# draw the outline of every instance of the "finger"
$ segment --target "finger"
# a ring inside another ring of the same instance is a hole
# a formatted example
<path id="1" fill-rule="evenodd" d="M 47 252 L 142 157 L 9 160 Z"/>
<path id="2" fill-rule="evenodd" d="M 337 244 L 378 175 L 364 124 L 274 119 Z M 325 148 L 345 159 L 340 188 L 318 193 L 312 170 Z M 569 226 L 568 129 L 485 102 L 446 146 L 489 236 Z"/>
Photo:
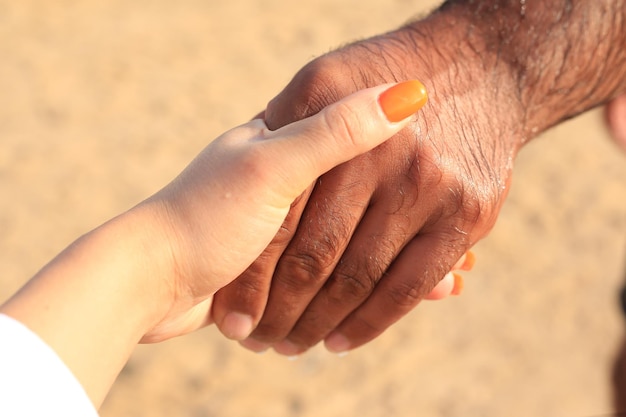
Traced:
<path id="1" fill-rule="evenodd" d="M 279 352 L 290 355 L 299 353 L 318 343 L 344 319 L 348 314 L 368 297 L 376 283 L 402 246 L 412 238 L 406 232 L 417 230 L 423 223 L 423 219 L 418 220 L 418 225 L 405 225 L 415 220 L 403 214 L 396 216 L 390 215 L 388 211 L 399 212 L 403 205 L 415 203 L 415 184 L 411 182 L 406 187 L 394 185 L 393 192 L 383 195 L 377 209 L 372 207 L 369 199 L 375 192 L 373 181 L 363 182 L 360 177 L 353 179 L 340 168 L 325 176 L 311 199 L 317 203 L 308 207 L 302 219 L 314 219 L 301 224 L 296 235 L 282 257 L 274 275 L 268 306 L 252 337 L 272 344 L 289 337 L 274 348 Z M 424 211 L 406 211 L 422 217 Z M 332 284 L 318 292 L 325 282 Z M 342 264 L 339 259 L 350 259 Z M 353 169 L 358 160 L 351 162 Z M 366 210 L 368 215 L 361 220 Z M 357 233 L 351 237 L 356 228 Z M 333 197 L 338 194 L 340 199 Z"/>
<path id="2" fill-rule="evenodd" d="M 409 121 L 408 117 L 420 109 L 427 101 L 425 89 L 419 81 L 408 81 L 391 86 L 385 85 L 359 91 L 327 107 L 312 117 L 293 123 L 267 134 L 266 151 L 270 158 L 281 163 L 276 163 L 277 180 L 274 185 L 278 197 L 284 197 L 284 202 L 276 201 L 278 207 L 283 203 L 289 204 L 297 197 L 317 178 L 334 167 L 372 149 L 405 127 Z"/>
<path id="3" fill-rule="evenodd" d="M 227 338 L 241 341 L 247 338 L 257 325 L 267 304 L 271 279 L 280 256 L 284 251 L 295 232 L 298 223 L 312 189 L 310 186 L 305 192 L 294 201 L 279 231 L 272 241 L 260 256 L 238 277 L 228 285 L 217 292 L 214 297 L 212 316 L 218 328 Z M 270 130 L 274 130 L 309 116 L 312 114 L 298 112 L 293 105 L 286 105 L 290 112 L 276 112 L 268 115 L 267 109 L 257 114 L 253 119 L 263 119 Z M 255 351 L 261 351 L 268 348 L 260 344 L 251 349 Z M 284 91 L 272 101 L 277 100 L 285 95 Z"/>
<path id="4" fill-rule="evenodd" d="M 326 347 L 332 352 L 343 352 L 357 347 L 373 339 L 410 311 L 429 293 L 441 279 L 454 261 L 459 258 L 464 249 L 463 247 L 456 248 L 449 246 L 450 237 L 434 234 L 419 235 L 402 251 L 383 279 L 379 283 L 374 292 L 368 299 L 333 331 L 325 340 Z"/>
<path id="5" fill-rule="evenodd" d="M 274 146 L 277 150 L 272 156 L 273 160 L 290 161 L 295 165 L 283 164 L 284 175 L 277 175 L 284 181 L 274 183 L 274 189 L 288 200 L 301 189 L 302 184 L 309 184 L 315 177 L 334 165 L 375 146 L 404 127 L 402 118 L 414 113 L 425 102 L 425 91 L 420 83 L 413 81 L 397 84 L 392 87 L 384 86 L 358 92 L 323 110 L 315 116 L 292 124 L 268 134 L 268 146 Z M 232 285 L 219 296 L 215 308 L 216 320 L 222 331 L 229 337 L 240 339 L 247 331 L 251 323 L 256 326 L 258 313 L 264 304 L 259 298 L 266 299 L 268 279 L 259 278 L 274 266 L 267 263 L 259 268 L 258 264 L 246 272 L 245 277 Z M 286 292 L 277 292 L 281 295 L 275 303 L 269 301 L 269 320 L 262 320 L 254 335 L 267 342 L 269 337 L 263 337 L 263 333 L 281 333 L 286 325 L 288 332 L 297 317 L 287 321 L 284 306 L 289 304 L 286 294 L 295 292 L 296 303 L 306 305 L 318 287 L 299 285 Z M 330 216 L 323 221 L 331 222 L 340 216 Z M 280 310 L 275 315 L 281 319 L 274 320 L 272 309 Z M 266 259 L 276 259 L 275 252 Z M 294 270 L 302 272 L 301 264 Z M 232 320 L 226 318 L 231 312 Z M 307 210 L 316 210 L 315 205 Z M 329 185 L 318 184 L 318 188 Z M 246 304 L 252 297 L 254 302 Z M 337 223 L 338 230 L 342 223 Z"/>
<path id="6" fill-rule="evenodd" d="M 328 277 L 336 267 L 342 254 L 368 205 L 367 199 L 347 198 L 342 199 L 343 204 L 339 204 L 331 197 L 333 192 L 339 188 L 336 183 L 342 179 L 341 175 L 335 176 L 333 172 L 323 178 L 316 188 L 311 200 L 320 201 L 327 204 L 311 204 L 304 210 L 303 219 L 319 219 L 313 222 L 301 222 L 289 246 L 283 254 L 273 277 L 269 301 L 266 309 L 260 322 L 252 335 L 257 340 L 272 344 L 285 338 L 299 319 L 303 311 L 320 290 Z M 315 239 L 321 222 L 323 230 L 331 231 L 320 239 Z M 324 311 L 323 317 L 327 319 L 331 316 Z M 365 195 L 372 194 L 367 190 L 362 190 Z M 319 199 L 322 194 L 325 199 Z M 360 184 L 354 187 L 364 186 Z"/>
<path id="7" fill-rule="evenodd" d="M 376 287 L 378 281 L 401 248 L 394 247 L 397 241 L 385 241 L 384 236 L 392 236 L 402 242 L 411 240 L 402 236 L 404 230 L 416 230 L 408 227 L 392 216 L 380 218 L 374 214 L 367 217 L 361 222 L 360 230 L 367 228 L 368 220 L 376 219 L 375 224 L 380 227 L 375 235 L 360 245 L 355 243 L 356 235 L 352 240 L 344 256 L 350 258 L 353 262 L 338 266 L 322 288 L 308 305 L 287 337 L 273 347 L 277 353 L 289 356 L 300 354 L 321 341 L 370 296 Z M 459 295 L 463 288 L 463 277 L 455 272 L 450 272 L 423 298 L 429 300 L 439 300 L 452 295 Z M 474 253 L 467 251 L 454 265 L 453 270 L 471 270 L 475 261 Z M 376 254 L 376 270 L 372 269 L 371 263 L 372 253 Z M 387 248 L 383 251 L 373 252 L 375 246 Z"/>
<path id="8" fill-rule="evenodd" d="M 384 202 L 371 205 L 340 259 L 350 259 L 350 262 L 340 262 L 334 269 L 322 288 L 308 305 L 285 340 L 274 347 L 277 352 L 290 356 L 303 352 L 323 339 L 372 294 L 378 282 L 401 249 L 413 236 L 407 231 L 418 230 L 426 220 L 422 217 L 411 218 L 402 214 L 389 214 L 389 207 L 401 204 L 391 200 L 391 196 L 385 195 Z M 285 253 L 294 253 L 294 257 L 308 254 L 298 248 L 289 247 Z M 289 277 L 277 274 L 274 282 L 281 282 Z M 412 215 L 421 215 L 419 211 L 412 211 Z M 286 264 L 287 271 L 295 269 Z M 310 256 L 317 256 L 314 252 Z"/>
<path id="9" fill-rule="evenodd" d="M 272 241 L 260 256 L 236 279 L 228 285 L 217 292 L 214 297 L 213 308 L 213 318 L 218 328 L 227 338 L 240 341 L 246 339 L 258 324 L 265 309 L 269 295 L 270 285 L 276 264 L 295 232 L 303 210 L 311 190 L 309 189 L 293 203 L 282 226 Z"/>

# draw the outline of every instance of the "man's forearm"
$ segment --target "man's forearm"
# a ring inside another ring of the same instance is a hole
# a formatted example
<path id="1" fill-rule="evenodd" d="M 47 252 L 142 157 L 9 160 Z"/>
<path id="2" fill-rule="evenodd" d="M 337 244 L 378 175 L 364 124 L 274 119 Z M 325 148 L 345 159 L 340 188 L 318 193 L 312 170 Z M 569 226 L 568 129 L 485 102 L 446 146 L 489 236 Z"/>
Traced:
<path id="1" fill-rule="evenodd" d="M 480 1 L 448 0 L 438 13 L 459 21 L 457 25 L 463 28 L 467 43 L 481 57 L 486 70 L 509 69 L 513 88 L 517 88 L 516 97 L 524 113 L 523 141 L 555 124 L 603 103 L 626 91 L 626 0 L 554 0 L 550 1 L 522 0 L 484 0 Z"/>

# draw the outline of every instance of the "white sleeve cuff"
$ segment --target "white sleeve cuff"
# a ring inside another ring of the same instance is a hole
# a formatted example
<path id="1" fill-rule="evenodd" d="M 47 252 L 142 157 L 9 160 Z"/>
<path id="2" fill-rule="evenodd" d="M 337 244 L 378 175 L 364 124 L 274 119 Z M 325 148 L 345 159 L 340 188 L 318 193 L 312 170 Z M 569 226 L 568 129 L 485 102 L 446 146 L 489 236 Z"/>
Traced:
<path id="1" fill-rule="evenodd" d="M 0 416 L 8 417 L 29 416 L 97 417 L 98 413 L 81 385 L 66 365 L 48 345 L 33 332 L 17 320 L 0 313 Z"/>

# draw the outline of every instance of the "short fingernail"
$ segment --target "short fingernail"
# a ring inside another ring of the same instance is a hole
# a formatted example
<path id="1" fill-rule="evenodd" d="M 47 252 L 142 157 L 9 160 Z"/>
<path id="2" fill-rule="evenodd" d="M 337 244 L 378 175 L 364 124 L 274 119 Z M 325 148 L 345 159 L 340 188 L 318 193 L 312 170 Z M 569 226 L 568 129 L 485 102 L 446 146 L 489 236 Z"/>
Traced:
<path id="1" fill-rule="evenodd" d="M 343 334 L 339 333 L 333 333 L 325 339 L 325 346 L 328 351 L 341 355 L 344 355 L 350 348 L 350 342 Z"/>
<path id="2" fill-rule="evenodd" d="M 240 341 L 240 345 L 247 349 L 252 351 L 256 353 L 263 353 L 268 350 L 271 346 L 271 345 L 264 343 L 258 341 L 250 338 L 247 339 L 242 341 Z"/>
<path id="3" fill-rule="evenodd" d="M 249 336 L 253 329 L 253 318 L 249 315 L 237 312 L 229 312 L 223 319 L 220 329 L 227 338 L 235 340 L 244 340 Z"/>
<path id="4" fill-rule="evenodd" d="M 476 257 L 472 251 L 467 251 L 465 254 L 465 259 L 463 263 L 459 269 L 466 271 L 470 271 L 472 270 L 474 266 L 476 261 Z"/>
<path id="5" fill-rule="evenodd" d="M 464 286 L 464 282 L 462 276 L 458 274 L 454 273 L 453 272 L 454 280 L 454 284 L 453 288 L 451 292 L 451 295 L 460 295 L 462 291 Z"/>
<path id="6" fill-rule="evenodd" d="M 416 80 L 411 80 L 396 84 L 382 93 L 379 97 L 379 103 L 389 122 L 399 122 L 412 115 L 422 108 L 427 101 L 427 93 L 423 84 Z"/>

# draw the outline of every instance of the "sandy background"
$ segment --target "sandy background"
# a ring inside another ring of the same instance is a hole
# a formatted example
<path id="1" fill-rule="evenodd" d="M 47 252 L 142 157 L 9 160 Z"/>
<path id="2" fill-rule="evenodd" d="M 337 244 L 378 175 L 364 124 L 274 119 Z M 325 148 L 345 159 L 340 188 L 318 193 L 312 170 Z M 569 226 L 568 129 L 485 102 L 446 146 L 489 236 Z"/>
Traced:
<path id="1" fill-rule="evenodd" d="M 464 295 L 444 302 L 425 304 L 370 345 L 339 358 L 318 348 L 293 362 L 272 353 L 257 356 L 224 339 L 213 328 L 159 345 L 139 347 L 102 409 L 102 416 L 234 416 L 276 417 L 289 416 L 510 416 L 591 417 L 613 412 L 611 370 L 625 330 L 616 299 L 626 265 L 626 158 L 609 142 L 599 112 L 592 112 L 549 132 L 527 147 L 518 159 L 512 191 L 493 233 L 476 248 L 479 263 L 467 279 Z M 258 1 L 248 0 L 82 0 L 0 0 L 0 300 L 5 299 L 45 262 L 81 234 L 149 195 L 177 174 L 211 138 L 254 115 L 311 58 L 344 43 L 393 28 L 419 13 L 428 10 L 437 1 L 379 0 Z"/>

